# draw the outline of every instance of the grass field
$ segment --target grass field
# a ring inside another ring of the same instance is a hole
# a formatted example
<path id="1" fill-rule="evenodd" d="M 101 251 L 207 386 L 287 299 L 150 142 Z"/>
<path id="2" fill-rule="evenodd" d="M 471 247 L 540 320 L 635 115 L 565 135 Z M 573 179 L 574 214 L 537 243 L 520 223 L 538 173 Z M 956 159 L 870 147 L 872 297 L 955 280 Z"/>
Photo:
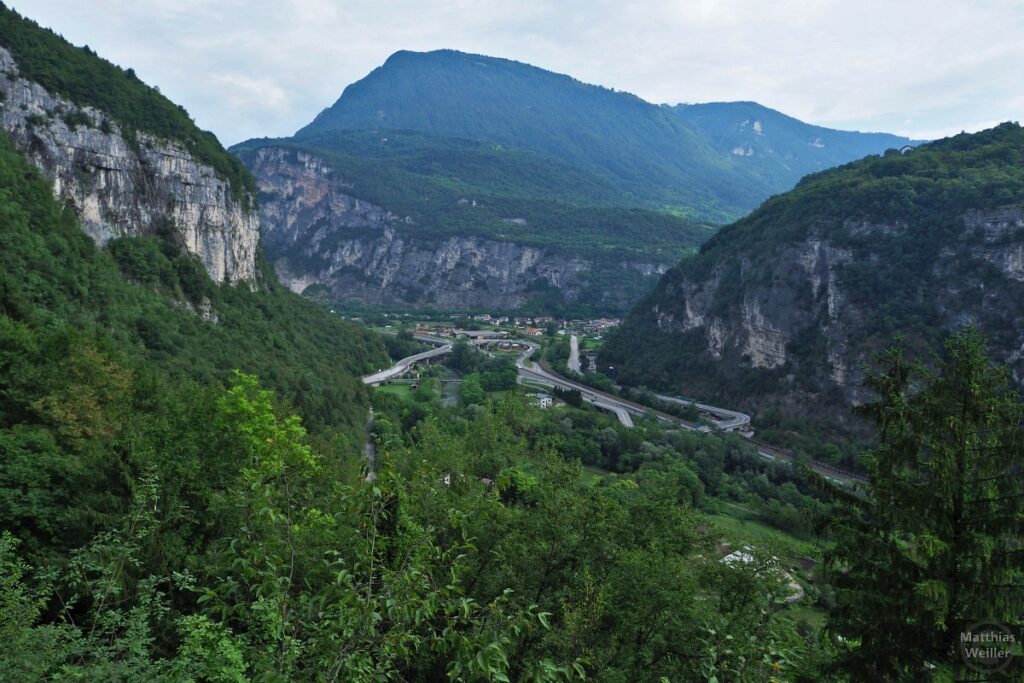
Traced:
<path id="1" fill-rule="evenodd" d="M 720 503 L 719 512 L 706 515 L 721 541 L 727 541 L 734 550 L 747 545 L 755 549 L 766 550 L 786 563 L 795 563 L 797 557 L 821 558 L 822 545 L 784 532 L 763 521 L 751 510 L 733 503 Z M 814 605 L 813 593 L 797 603 L 787 607 L 787 612 L 794 620 L 808 624 L 816 633 L 826 624 L 827 614 L 823 609 Z M 812 581 L 813 570 L 809 572 L 797 568 L 793 573 L 804 581 Z"/>
<path id="2" fill-rule="evenodd" d="M 813 556 L 820 554 L 820 548 L 814 542 L 803 539 L 780 530 L 763 521 L 756 513 L 740 505 L 732 503 L 722 503 L 717 513 L 709 513 L 707 516 L 719 534 L 735 548 L 747 544 L 754 546 L 773 548 L 792 555 Z"/>
<path id="3" fill-rule="evenodd" d="M 377 387 L 377 390 L 382 392 L 396 395 L 405 400 L 411 400 L 412 396 L 412 392 L 411 385 L 407 384 L 385 384 Z"/>

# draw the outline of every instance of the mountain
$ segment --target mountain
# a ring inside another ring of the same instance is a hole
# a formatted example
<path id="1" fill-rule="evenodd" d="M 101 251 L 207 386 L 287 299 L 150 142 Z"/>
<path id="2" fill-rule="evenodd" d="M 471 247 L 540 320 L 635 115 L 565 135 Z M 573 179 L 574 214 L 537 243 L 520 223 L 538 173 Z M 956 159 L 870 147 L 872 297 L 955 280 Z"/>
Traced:
<path id="1" fill-rule="evenodd" d="M 0 126 L 53 182 L 56 194 L 79 214 L 84 229 L 101 245 L 116 237 L 153 234 L 170 221 L 187 249 L 198 256 L 216 281 L 239 282 L 255 281 L 259 230 L 253 178 L 239 161 L 223 149 L 213 134 L 199 130 L 184 110 L 141 81 L 133 74 L 97 57 L 89 48 L 79 49 L 0 4 L 0 90 L 3 94 Z"/>
<path id="2" fill-rule="evenodd" d="M 904 154 L 894 151 L 806 177 L 793 191 L 771 199 L 751 215 L 721 230 L 698 253 L 667 272 L 601 351 L 601 364 L 613 366 L 626 383 L 656 386 L 761 412 L 762 424 L 779 424 L 779 414 L 849 422 L 845 407 L 864 401 L 864 367 L 899 334 L 911 355 L 926 358 L 950 332 L 975 324 L 988 337 L 993 357 L 1011 366 L 1016 382 L 1024 379 L 1024 255 L 1024 131 L 1018 124 L 1007 123 L 979 134 L 963 134 L 919 147 Z"/>
<path id="3" fill-rule="evenodd" d="M 357 376 L 387 361 L 381 340 L 285 290 L 260 254 L 254 178 L 211 134 L 200 131 L 184 111 L 134 76 L 0 5 L 0 240 L 0 326 L 5 343 L 26 351 L 19 372 L 0 360 L 1 425 L 8 428 L 27 417 L 11 407 L 20 400 L 12 388 L 34 373 L 72 380 L 77 370 L 64 366 L 80 354 L 106 359 L 139 382 L 178 383 L 214 384 L 228 380 L 236 369 L 263 377 L 317 429 L 344 430 L 362 422 L 368 397 Z M 87 381 L 82 388 L 84 401 L 100 400 Z M 24 391 L 46 394 L 45 384 Z"/>
<path id="4" fill-rule="evenodd" d="M 448 50 L 424 53 L 398 51 L 365 78 L 347 87 L 338 101 L 295 135 L 298 140 L 323 140 L 326 134 L 351 130 L 412 131 L 450 137 L 462 137 L 539 153 L 582 169 L 606 181 L 637 202 L 655 206 L 694 207 L 693 217 L 718 220 L 755 203 L 756 189 L 748 187 L 735 161 L 712 150 L 705 138 L 669 110 L 652 105 L 630 94 L 586 84 L 569 77 L 517 62 Z"/>
<path id="5" fill-rule="evenodd" d="M 732 153 L 733 147 L 723 146 L 715 130 L 727 126 L 736 113 L 732 105 L 720 111 L 715 104 L 689 114 L 687 107 L 656 106 L 630 94 L 580 82 L 574 78 L 513 61 L 446 50 L 422 53 L 399 51 L 363 79 L 347 87 L 338 101 L 295 135 L 297 139 L 329 144 L 331 134 L 349 130 L 410 131 L 449 137 L 460 137 L 543 154 L 586 171 L 613 185 L 633 201 L 652 208 L 671 208 L 698 220 L 720 221 L 744 215 L 772 193 L 788 189 L 799 176 L 779 180 Z M 910 142 L 894 136 L 885 139 L 848 132 L 849 139 L 863 139 L 863 144 L 838 146 L 830 158 L 836 164 Z M 820 129 L 803 141 L 805 149 L 788 150 L 777 159 L 768 157 L 783 176 L 792 150 L 802 166 L 812 166 L 822 156 L 812 144 L 827 129 Z M 780 115 L 762 117 L 772 139 L 790 145 L 790 120 Z"/>
<path id="6" fill-rule="evenodd" d="M 752 159 L 731 154 L 731 147 L 685 119 L 678 108 L 651 105 L 632 95 L 582 83 L 569 77 L 508 60 L 444 50 L 430 53 L 398 52 L 365 78 L 347 87 L 339 100 L 291 138 L 251 140 L 233 148 L 258 178 L 265 248 L 283 281 L 296 291 L 313 290 L 334 302 L 467 309 L 534 310 L 579 315 L 622 312 L 653 285 L 658 275 L 713 234 L 713 228 L 693 219 L 723 219 L 744 213 L 770 194 L 788 188 L 797 180 L 792 168 L 815 168 L 906 141 L 892 136 L 864 136 L 808 127 L 796 133 L 787 117 L 765 115 L 767 145 Z M 806 144 L 803 156 L 793 140 L 799 134 L 827 139 L 828 151 Z"/>
<path id="7" fill-rule="evenodd" d="M 717 151 L 730 153 L 738 158 L 746 170 L 754 174 L 774 193 L 790 190 L 803 176 L 890 149 L 899 149 L 906 145 L 917 145 L 921 142 L 886 133 L 866 133 L 831 129 L 806 123 L 754 102 L 717 102 L 713 103 L 675 105 L 675 110 L 686 122 L 707 136 Z"/>

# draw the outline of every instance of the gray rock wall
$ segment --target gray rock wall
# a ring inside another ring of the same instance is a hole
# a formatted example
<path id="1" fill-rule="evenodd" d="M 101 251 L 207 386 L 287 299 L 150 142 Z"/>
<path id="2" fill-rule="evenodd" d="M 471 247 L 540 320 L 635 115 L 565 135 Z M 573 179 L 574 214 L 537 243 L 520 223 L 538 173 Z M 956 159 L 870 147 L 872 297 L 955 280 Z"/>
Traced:
<path id="1" fill-rule="evenodd" d="M 472 236 L 443 238 L 419 236 L 415 222 L 350 195 L 351 187 L 314 154 L 276 147 L 266 147 L 242 155 L 259 185 L 264 246 L 281 280 L 297 293 L 313 285 L 325 286 L 335 301 L 404 306 L 433 306 L 450 309 L 514 309 L 524 306 L 540 290 L 555 288 L 563 302 L 573 303 L 587 287 L 587 274 L 594 266 L 588 260 L 551 252 L 543 248 Z M 664 264 L 624 262 L 617 266 L 621 271 L 652 279 L 665 270 Z M 599 295 L 611 306 L 625 307 L 631 292 L 613 287 Z"/>
<path id="2" fill-rule="evenodd" d="M 233 199 L 228 181 L 218 177 L 213 169 L 196 161 L 181 145 L 139 133 L 135 148 L 125 140 L 117 123 L 100 111 L 78 106 L 21 77 L 10 52 L 0 47 L 0 126 L 43 173 L 53 180 L 55 194 L 76 211 L 86 232 L 101 246 L 114 237 L 152 233 L 165 220 L 172 220 L 187 249 L 199 257 L 212 278 L 218 282 L 238 283 L 255 281 L 260 219 L 255 211 L 247 212 Z M 63 118 L 74 120 L 83 118 L 90 123 L 70 127 Z"/>

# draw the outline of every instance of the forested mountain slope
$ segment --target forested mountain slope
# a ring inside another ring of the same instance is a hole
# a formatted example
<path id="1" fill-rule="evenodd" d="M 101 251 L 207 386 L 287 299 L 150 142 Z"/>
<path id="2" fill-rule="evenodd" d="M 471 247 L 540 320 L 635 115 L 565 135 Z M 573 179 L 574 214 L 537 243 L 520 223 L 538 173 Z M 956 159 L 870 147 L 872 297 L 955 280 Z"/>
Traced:
<path id="1" fill-rule="evenodd" d="M 919 143 L 900 136 L 884 133 L 867 133 L 838 130 L 809 124 L 754 102 L 716 102 L 710 103 L 676 105 L 675 110 L 679 116 L 708 137 L 717 151 L 730 153 L 737 158 L 746 171 L 755 175 L 771 193 L 783 192 L 792 188 L 803 176 L 870 155 Z"/>
<path id="2" fill-rule="evenodd" d="M 655 282 L 658 275 L 713 234 L 712 228 L 666 214 L 637 208 L 576 204 L 495 190 L 493 182 L 442 178 L 406 169 L 382 159 L 354 157 L 289 141 L 252 142 L 233 148 L 255 173 L 259 183 L 264 246 L 281 279 L 297 293 L 318 284 L 333 301 L 402 307 L 423 306 L 452 309 L 521 310 L 579 315 L 623 312 Z"/>
<path id="3" fill-rule="evenodd" d="M 538 153 L 582 169 L 647 204 L 692 207 L 699 218 L 721 218 L 740 206 L 753 206 L 756 190 L 745 185 L 743 176 L 729 156 L 715 153 L 704 138 L 672 112 L 648 103 L 632 95 L 578 82 L 573 78 L 517 62 L 448 50 L 423 53 L 399 51 L 365 78 L 347 87 L 338 101 L 296 134 L 296 139 L 316 139 L 322 146 L 329 133 L 354 130 L 409 131 L 484 141 Z"/>
<path id="4" fill-rule="evenodd" d="M 657 386 L 737 406 L 842 420 L 844 407 L 864 400 L 862 365 L 899 335 L 914 355 L 927 356 L 952 331 L 976 324 L 988 338 L 993 356 L 1011 366 L 1016 382 L 1024 379 L 1024 224 L 1024 132 L 1018 124 L 1008 123 L 978 134 L 965 134 L 926 145 L 904 154 L 893 152 L 806 177 L 793 191 L 770 200 L 750 216 L 723 229 L 700 252 L 669 271 L 602 350 L 602 364 L 616 366 L 620 378 L 630 383 Z"/>
<path id="5" fill-rule="evenodd" d="M 735 117 L 734 111 L 721 111 L 713 104 L 698 117 L 685 115 L 689 109 L 654 105 L 630 94 L 579 82 L 574 78 L 510 60 L 445 50 L 423 53 L 400 51 L 363 79 L 347 87 L 337 102 L 294 136 L 319 147 L 346 146 L 345 134 L 351 131 L 413 131 L 432 136 L 464 138 L 485 143 L 510 155 L 532 154 L 534 158 L 556 160 L 619 190 L 619 197 L 609 193 L 609 199 L 620 202 L 623 196 L 648 207 L 669 208 L 701 220 L 720 221 L 745 214 L 770 194 L 789 188 L 798 177 L 786 173 L 790 155 L 808 167 L 823 156 L 810 137 L 802 149 L 787 143 L 787 154 L 779 158 L 769 154 L 754 166 L 722 146 L 714 129 Z M 836 147 L 824 155 L 833 165 L 904 143 L 906 139 L 847 133 L 847 137 L 860 141 L 860 148 Z M 764 116 L 759 129 L 781 143 L 791 122 L 784 117 Z"/>

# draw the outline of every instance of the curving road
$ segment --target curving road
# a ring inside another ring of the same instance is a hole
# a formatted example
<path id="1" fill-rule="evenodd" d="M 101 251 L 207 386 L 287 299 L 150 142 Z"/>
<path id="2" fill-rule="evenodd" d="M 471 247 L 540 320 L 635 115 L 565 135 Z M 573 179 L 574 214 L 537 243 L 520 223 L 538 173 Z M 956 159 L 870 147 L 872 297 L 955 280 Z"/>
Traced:
<path id="1" fill-rule="evenodd" d="M 502 340 L 528 347 L 526 351 L 516 360 L 520 381 L 529 381 L 538 385 L 566 390 L 579 390 L 584 401 L 615 414 L 623 425 L 630 427 L 634 426 L 631 415 L 644 415 L 647 410 L 645 406 L 602 392 L 549 371 L 528 360 L 539 347 L 536 343 L 525 340 Z M 415 340 L 439 345 L 435 348 L 399 360 L 391 367 L 363 377 L 364 384 L 375 385 L 398 377 L 406 373 L 419 362 L 450 353 L 453 348 L 453 342 L 447 339 L 423 335 L 415 335 Z M 718 429 L 725 431 L 731 431 L 750 422 L 749 416 L 738 412 L 695 402 L 696 407 L 710 416 Z M 673 397 L 657 395 L 660 399 L 689 406 L 689 401 Z M 578 339 L 574 334 L 570 341 L 578 365 Z M 484 345 L 491 342 L 487 340 L 473 340 L 473 345 Z M 673 421 L 668 416 L 658 416 L 664 421 Z"/>
<path id="2" fill-rule="evenodd" d="M 665 402 L 678 404 L 684 407 L 692 405 L 702 412 L 711 415 L 718 429 L 722 431 L 733 431 L 745 425 L 749 425 L 751 420 L 750 416 L 739 412 L 665 395 L 655 394 L 656 397 Z"/>
<path id="3" fill-rule="evenodd" d="M 531 342 L 519 342 L 528 345 L 528 350 L 519 357 L 516 362 L 520 382 L 526 381 L 537 385 L 565 390 L 578 390 L 583 400 L 596 406 L 614 413 L 622 424 L 627 427 L 635 426 L 630 413 L 642 415 L 645 411 L 643 407 L 636 404 L 631 405 L 619 398 L 609 395 L 545 370 L 538 364 L 533 363 L 530 358 L 539 346 Z"/>
<path id="4" fill-rule="evenodd" d="M 528 348 L 516 361 L 519 381 L 565 390 L 578 390 L 583 400 L 597 407 L 615 413 L 622 425 L 633 427 L 632 415 L 646 415 L 650 409 L 640 404 L 606 393 L 564 377 L 544 368 L 530 359 L 540 345 L 526 340 L 505 340 Z M 364 377 L 363 382 L 367 384 L 377 384 L 405 373 L 418 362 L 451 352 L 453 345 L 450 340 L 418 334 L 415 339 L 429 343 L 439 344 L 438 348 L 402 359 L 392 367 Z M 731 431 L 750 423 L 750 417 L 740 412 L 670 396 L 656 395 L 659 399 L 685 406 L 694 405 L 711 419 L 719 430 Z M 834 481 L 863 483 L 867 480 L 863 475 L 812 460 L 808 465 L 811 469 L 825 477 Z M 762 457 L 769 460 L 793 461 L 795 457 L 792 452 L 755 440 L 751 440 Z M 691 431 L 697 428 L 678 418 L 654 410 L 657 419 Z M 485 345 L 488 341 L 473 341 L 473 345 Z"/>
<path id="5" fill-rule="evenodd" d="M 442 344 L 437 348 L 409 356 L 398 361 L 391 367 L 363 377 L 363 383 L 369 385 L 377 385 L 388 380 L 401 376 L 410 370 L 416 363 L 452 352 L 453 345 L 450 341 L 439 338 L 416 335 L 417 340 L 432 343 L 438 343 Z"/>

